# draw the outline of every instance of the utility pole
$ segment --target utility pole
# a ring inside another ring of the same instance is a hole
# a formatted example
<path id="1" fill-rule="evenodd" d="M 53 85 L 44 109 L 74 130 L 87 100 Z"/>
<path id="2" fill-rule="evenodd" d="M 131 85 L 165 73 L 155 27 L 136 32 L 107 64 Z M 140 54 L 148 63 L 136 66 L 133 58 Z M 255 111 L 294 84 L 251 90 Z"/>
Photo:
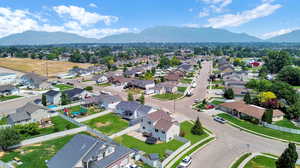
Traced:
<path id="1" fill-rule="evenodd" d="M 48 61 L 46 59 L 46 73 L 48 79 Z"/>

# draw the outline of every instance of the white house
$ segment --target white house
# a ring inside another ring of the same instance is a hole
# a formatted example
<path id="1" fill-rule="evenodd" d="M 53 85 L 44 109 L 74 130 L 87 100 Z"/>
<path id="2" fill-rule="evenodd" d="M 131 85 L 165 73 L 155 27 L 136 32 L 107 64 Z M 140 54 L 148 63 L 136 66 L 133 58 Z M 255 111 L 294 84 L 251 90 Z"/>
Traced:
<path id="1" fill-rule="evenodd" d="M 13 84 L 15 83 L 17 79 L 17 75 L 14 73 L 0 73 L 0 85 L 4 85 Z"/>
<path id="2" fill-rule="evenodd" d="M 46 97 L 46 101 L 48 105 L 51 104 L 60 104 L 61 102 L 61 92 L 59 91 L 51 90 L 49 91 L 44 94 Z"/>
<path id="3" fill-rule="evenodd" d="M 108 81 L 108 80 L 107 76 L 103 75 L 95 75 L 94 77 L 93 75 L 93 80 L 97 82 L 95 83 L 101 83 L 99 84 L 103 83 L 107 83 Z"/>
<path id="4" fill-rule="evenodd" d="M 133 120 L 142 118 L 148 114 L 153 112 L 156 110 L 150 106 L 146 105 L 144 105 L 136 101 L 121 101 L 116 107 L 115 111 L 124 118 L 129 120 Z"/>
<path id="5" fill-rule="evenodd" d="M 121 98 L 120 97 L 106 94 L 100 94 L 100 95 L 92 97 L 89 98 L 85 100 L 86 102 L 86 104 L 94 104 L 98 105 L 103 108 L 108 109 L 115 109 L 117 105 L 121 102 Z"/>
<path id="6" fill-rule="evenodd" d="M 140 130 L 144 133 L 146 133 L 152 137 L 153 137 L 161 141 L 167 142 L 173 139 L 175 138 L 173 137 L 179 136 L 180 131 L 180 127 L 178 122 L 173 119 L 167 112 L 161 111 L 155 111 L 157 112 L 150 113 L 143 118 L 141 123 L 141 127 Z"/>

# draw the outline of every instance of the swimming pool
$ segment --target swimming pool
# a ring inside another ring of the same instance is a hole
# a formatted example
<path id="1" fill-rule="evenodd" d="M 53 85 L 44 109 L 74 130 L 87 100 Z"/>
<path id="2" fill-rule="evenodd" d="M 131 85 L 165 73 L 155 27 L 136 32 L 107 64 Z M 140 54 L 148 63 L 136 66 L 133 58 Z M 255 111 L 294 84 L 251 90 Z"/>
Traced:
<path id="1" fill-rule="evenodd" d="M 48 105 L 47 107 L 50 109 L 56 108 L 58 106 L 54 105 Z"/>

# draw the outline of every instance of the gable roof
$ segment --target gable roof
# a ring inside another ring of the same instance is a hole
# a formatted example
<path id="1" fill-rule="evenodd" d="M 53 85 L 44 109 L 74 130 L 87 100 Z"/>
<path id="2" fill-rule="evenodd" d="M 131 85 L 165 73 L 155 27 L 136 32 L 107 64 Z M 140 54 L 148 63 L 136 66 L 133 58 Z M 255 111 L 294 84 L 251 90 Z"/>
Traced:
<path id="1" fill-rule="evenodd" d="M 40 109 L 48 110 L 48 108 L 35 104 L 31 102 L 28 102 L 28 103 L 21 107 L 17 109 L 16 110 L 17 113 L 21 112 L 25 112 L 31 114 L 35 112 Z"/>
<path id="2" fill-rule="evenodd" d="M 163 119 L 161 119 L 158 121 L 157 122 L 154 126 L 155 128 L 166 132 L 171 128 L 174 123 L 174 122 Z"/>
<path id="3" fill-rule="evenodd" d="M 159 121 L 157 120 L 163 119 L 168 121 L 172 121 L 173 120 L 172 118 L 167 112 L 159 110 L 159 111 L 154 112 L 147 115 L 147 118 L 154 122 Z"/>
<path id="4" fill-rule="evenodd" d="M 46 91 L 45 95 L 50 96 L 55 96 L 61 93 L 59 91 L 51 90 L 47 92 Z"/>
<path id="5" fill-rule="evenodd" d="M 31 73 L 28 73 L 22 76 L 21 78 L 30 80 L 37 84 L 40 84 L 47 81 L 48 79 L 47 77 L 41 76 L 33 72 L 29 72 Z"/>
<path id="6" fill-rule="evenodd" d="M 74 89 L 67 90 L 62 93 L 64 93 L 70 98 L 71 98 L 77 95 L 82 93 L 83 91 L 84 93 L 84 89 L 78 88 L 72 88 Z"/>

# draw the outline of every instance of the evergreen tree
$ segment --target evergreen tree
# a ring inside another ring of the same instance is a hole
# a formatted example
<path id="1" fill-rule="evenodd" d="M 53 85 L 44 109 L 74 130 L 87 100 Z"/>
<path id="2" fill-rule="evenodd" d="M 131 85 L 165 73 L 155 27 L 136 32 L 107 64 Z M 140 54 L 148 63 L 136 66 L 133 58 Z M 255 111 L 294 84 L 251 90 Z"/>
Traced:
<path id="1" fill-rule="evenodd" d="M 46 106 L 47 106 L 47 104 L 46 95 L 44 94 L 42 94 L 42 100 L 41 100 L 43 105 Z"/>
<path id="2" fill-rule="evenodd" d="M 298 158 L 298 155 L 296 149 L 296 145 L 293 143 L 289 143 L 288 148 L 286 148 L 284 152 L 282 154 L 278 159 L 276 162 L 276 168 L 295 168 L 295 165 Z"/>
<path id="3" fill-rule="evenodd" d="M 249 92 L 247 92 L 244 97 L 243 99 L 246 104 L 251 104 L 252 100 L 251 101 L 251 96 Z"/>
<path id="4" fill-rule="evenodd" d="M 128 101 L 134 101 L 134 99 L 133 94 L 129 92 L 128 95 Z"/>
<path id="5" fill-rule="evenodd" d="M 0 149 L 2 148 L 3 150 L 7 150 L 8 147 L 11 146 L 18 144 L 21 140 L 21 138 L 18 132 L 13 128 L 7 127 L 8 128 L 4 128 L 0 129 Z"/>
<path id="6" fill-rule="evenodd" d="M 232 88 L 227 88 L 229 89 L 225 89 L 224 94 L 224 98 L 229 99 L 234 99 L 234 93 Z"/>
<path id="7" fill-rule="evenodd" d="M 273 114 L 273 110 L 271 109 L 266 109 L 263 115 L 262 120 L 262 121 L 266 122 L 270 124 L 272 123 Z"/>
<path id="8" fill-rule="evenodd" d="M 139 99 L 139 100 L 141 104 L 145 104 L 145 99 L 144 94 L 142 94 Z"/>
<path id="9" fill-rule="evenodd" d="M 61 103 L 62 105 L 66 105 L 71 103 L 71 101 L 68 96 L 64 93 L 62 93 L 61 98 Z"/>
<path id="10" fill-rule="evenodd" d="M 191 132 L 192 134 L 197 135 L 202 135 L 204 133 L 201 123 L 199 119 L 199 116 L 196 121 L 194 126 L 192 127 Z"/>

